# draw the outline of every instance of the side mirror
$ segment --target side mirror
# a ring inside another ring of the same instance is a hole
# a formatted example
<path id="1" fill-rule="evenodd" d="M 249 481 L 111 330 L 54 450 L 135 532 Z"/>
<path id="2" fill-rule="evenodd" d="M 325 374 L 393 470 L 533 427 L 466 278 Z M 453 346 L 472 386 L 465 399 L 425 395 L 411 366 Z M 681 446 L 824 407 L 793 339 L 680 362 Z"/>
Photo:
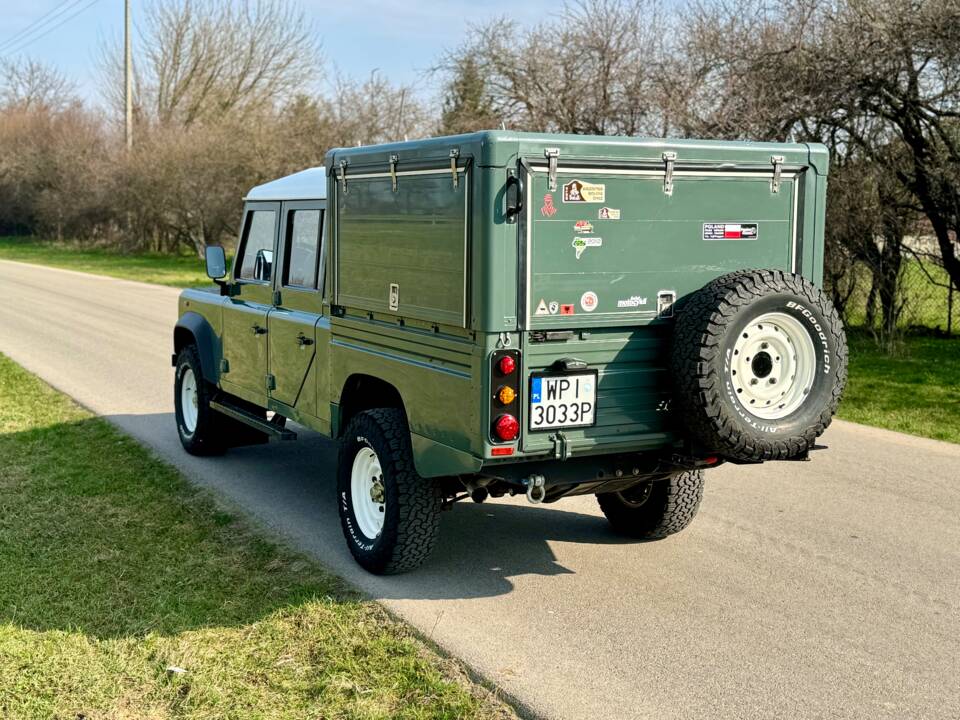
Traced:
<path id="1" fill-rule="evenodd" d="M 523 182 L 518 176 L 512 175 L 507 178 L 505 193 L 505 197 L 506 203 L 504 215 L 507 221 L 511 221 L 521 213 L 523 209 Z"/>
<path id="2" fill-rule="evenodd" d="M 221 279 L 227 275 L 225 250 L 219 246 L 209 246 L 205 248 L 205 256 L 206 274 L 214 281 Z"/>

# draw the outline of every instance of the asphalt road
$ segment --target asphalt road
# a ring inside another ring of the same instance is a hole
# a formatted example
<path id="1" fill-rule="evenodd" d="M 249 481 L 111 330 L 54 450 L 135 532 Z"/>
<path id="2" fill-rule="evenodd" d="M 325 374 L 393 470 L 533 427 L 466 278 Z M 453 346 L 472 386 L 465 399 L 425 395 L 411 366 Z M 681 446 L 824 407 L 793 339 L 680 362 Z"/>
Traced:
<path id="1" fill-rule="evenodd" d="M 238 449 L 219 459 L 190 458 L 179 447 L 172 416 L 171 330 L 176 316 L 176 290 L 0 261 L 0 350 L 153 448 L 199 484 L 209 487 L 385 604 L 515 698 L 529 713 L 555 718 L 960 718 L 960 447 L 836 421 L 824 440 L 831 447 L 808 463 L 783 463 L 747 468 L 726 466 L 711 472 L 699 517 L 687 531 L 659 543 L 636 544 L 613 537 L 590 496 L 534 508 L 519 500 L 458 505 L 443 517 L 441 547 L 426 567 L 410 575 L 388 578 L 371 577 L 352 563 L 341 535 L 333 493 L 334 445 L 313 434 L 294 444 Z"/>

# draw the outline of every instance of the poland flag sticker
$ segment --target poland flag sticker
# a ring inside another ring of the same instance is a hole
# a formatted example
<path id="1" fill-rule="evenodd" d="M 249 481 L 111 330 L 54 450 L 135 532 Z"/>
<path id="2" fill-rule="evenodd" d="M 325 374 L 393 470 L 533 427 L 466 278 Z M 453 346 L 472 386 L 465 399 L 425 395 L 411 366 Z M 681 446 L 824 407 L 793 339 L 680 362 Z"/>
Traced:
<path id="1" fill-rule="evenodd" d="M 758 223 L 703 223 L 703 240 L 753 240 L 758 238 Z"/>

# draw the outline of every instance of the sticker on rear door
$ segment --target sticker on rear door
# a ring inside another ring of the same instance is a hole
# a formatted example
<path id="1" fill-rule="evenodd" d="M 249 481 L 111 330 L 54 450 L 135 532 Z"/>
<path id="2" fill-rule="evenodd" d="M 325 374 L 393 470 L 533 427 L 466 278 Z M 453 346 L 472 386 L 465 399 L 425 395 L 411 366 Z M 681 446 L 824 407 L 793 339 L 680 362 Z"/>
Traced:
<path id="1" fill-rule="evenodd" d="M 562 200 L 565 203 L 603 203 L 605 200 L 605 185 L 590 183 L 574 179 L 563 185 Z"/>
<path id="2" fill-rule="evenodd" d="M 703 240 L 752 240 L 758 238 L 758 223 L 703 223 Z"/>

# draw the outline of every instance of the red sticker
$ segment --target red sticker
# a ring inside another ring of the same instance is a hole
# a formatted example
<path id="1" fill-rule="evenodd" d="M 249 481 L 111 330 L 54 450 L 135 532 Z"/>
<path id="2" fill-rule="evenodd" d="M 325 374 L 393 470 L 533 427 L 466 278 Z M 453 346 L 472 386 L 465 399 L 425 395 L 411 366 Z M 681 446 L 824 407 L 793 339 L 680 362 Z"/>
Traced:
<path id="1" fill-rule="evenodd" d="M 573 315 L 575 311 L 574 304 L 562 304 L 560 307 L 560 315 Z"/>
<path id="2" fill-rule="evenodd" d="M 549 193 L 544 195 L 543 205 L 540 210 L 541 214 L 545 217 L 551 217 L 556 214 L 557 210 L 554 203 L 552 194 Z"/>

